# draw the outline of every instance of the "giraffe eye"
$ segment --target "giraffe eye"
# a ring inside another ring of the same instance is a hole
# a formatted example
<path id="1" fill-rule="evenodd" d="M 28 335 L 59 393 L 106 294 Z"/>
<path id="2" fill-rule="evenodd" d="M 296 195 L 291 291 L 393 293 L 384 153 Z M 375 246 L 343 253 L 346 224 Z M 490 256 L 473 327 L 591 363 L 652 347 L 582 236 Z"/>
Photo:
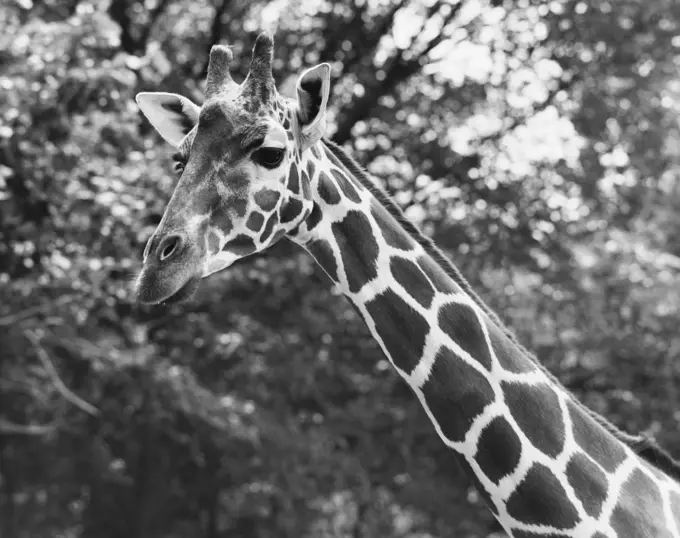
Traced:
<path id="1" fill-rule="evenodd" d="M 181 174 L 183 171 L 185 167 L 185 163 L 178 161 L 173 164 L 174 171 Z"/>
<path id="2" fill-rule="evenodd" d="M 277 148 L 269 147 L 267 148 L 260 148 L 253 152 L 252 158 L 255 163 L 270 169 L 277 167 L 282 162 L 285 152 L 284 148 Z"/>

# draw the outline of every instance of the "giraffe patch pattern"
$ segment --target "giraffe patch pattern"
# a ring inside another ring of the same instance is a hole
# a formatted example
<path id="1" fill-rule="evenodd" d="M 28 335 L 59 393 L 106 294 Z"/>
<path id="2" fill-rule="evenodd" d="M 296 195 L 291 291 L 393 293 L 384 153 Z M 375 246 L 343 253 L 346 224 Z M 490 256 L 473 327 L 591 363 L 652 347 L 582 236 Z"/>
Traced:
<path id="1" fill-rule="evenodd" d="M 389 356 L 397 367 L 406 372 L 411 372 L 418 363 L 423 351 L 429 327 L 426 319 L 417 312 L 392 290 L 389 289 L 383 293 L 378 295 L 365 305 L 369 315 L 375 324 L 376 332 L 381 339 Z"/>
<path id="2" fill-rule="evenodd" d="M 324 172 L 320 172 L 319 179 L 319 184 L 318 188 L 320 196 L 327 204 L 332 205 L 337 205 L 341 200 L 340 194 L 334 184 L 330 179 Z"/>
<path id="3" fill-rule="evenodd" d="M 519 373 L 527 373 L 538 370 L 536 366 L 517 346 L 511 344 L 509 340 L 502 333 L 501 329 L 494 324 L 487 324 L 489 334 L 493 350 L 502 368 L 508 372 Z"/>
<path id="4" fill-rule="evenodd" d="M 360 203 L 361 199 L 355 188 L 352 183 L 348 180 L 346 175 L 336 169 L 333 169 L 332 172 L 339 186 L 346 198 L 350 200 L 355 203 Z"/>
<path id="5" fill-rule="evenodd" d="M 524 478 L 511 495 L 506 504 L 508 514 L 515 519 L 525 524 L 545 525 L 558 530 L 564 530 L 574 527 L 578 522 L 578 513 L 568 497 L 564 487 L 548 467 L 536 462 L 529 470 Z"/>
<path id="6" fill-rule="evenodd" d="M 451 442 L 463 442 L 466 434 L 473 422 L 495 398 L 493 389 L 485 376 L 462 359 L 446 346 L 442 346 L 436 355 L 431 374 L 421 389 L 428 407 L 433 415 L 444 437 Z M 455 380 L 457 387 L 455 391 L 444 381 L 450 379 Z"/>
<path id="7" fill-rule="evenodd" d="M 262 243 L 266 242 L 269 238 L 277 221 L 277 217 L 276 214 L 272 214 L 268 219 L 265 225 L 265 227 L 260 237 L 260 242 Z"/>
<path id="8" fill-rule="evenodd" d="M 345 278 L 350 293 L 364 293 L 366 288 L 375 290 L 364 303 L 354 298 L 352 305 L 366 320 L 388 356 L 402 374 L 416 376 L 420 381 L 415 386 L 441 437 L 452 446 L 459 444 L 466 447 L 466 455 L 460 461 L 493 511 L 498 513 L 495 501 L 476 474 L 481 470 L 487 480 L 499 486 L 519 471 L 527 441 L 546 458 L 556 458 L 565 450 L 567 417 L 564 408 L 549 380 L 526 354 L 486 315 L 469 303 L 464 290 L 434 258 L 420 253 L 421 248 L 388 210 L 374 199 L 369 200 L 372 219 L 356 226 L 358 211 L 340 187 L 337 177 L 326 165 L 316 164 L 316 197 L 325 202 L 318 207 L 340 207 L 340 211 L 329 209 L 332 234 L 330 243 L 319 234 L 305 246 L 335 282 Z M 581 532 L 574 527 L 581 517 L 596 517 L 602 510 L 607 494 L 608 475 L 577 446 L 560 472 L 538 462 L 518 474 L 519 484 L 508 496 L 506 506 L 510 519 L 504 521 L 505 526 L 541 524 L 545 531 L 514 530 L 514 536 L 580 538 Z M 486 378 L 495 366 L 507 376 L 497 384 L 498 393 L 503 395 L 502 405 L 513 418 L 512 424 L 495 410 L 476 436 L 468 437 L 470 430 L 496 400 L 497 394 Z M 446 345 L 428 349 L 429 328 L 434 323 L 465 353 L 463 358 Z M 604 432 L 578 409 L 573 409 L 576 419 L 597 430 L 589 432 L 600 439 Z M 399 250 L 379 262 L 378 251 L 383 245 Z M 375 251 L 372 245 L 365 254 L 367 236 L 380 238 Z M 314 218 L 307 218 L 307 230 L 316 226 Z M 440 379 L 455 379 L 455 385 L 441 384 Z M 337 233 L 353 221 L 349 228 L 359 231 Z M 375 265 L 377 270 L 366 275 L 366 268 Z M 476 464 L 474 471 L 467 460 L 472 456 Z M 404 292 L 410 296 L 410 302 L 402 299 Z M 609 446 L 609 441 L 602 439 L 602 446 Z M 537 507 L 543 515 L 532 514 Z M 573 489 L 567 494 L 567 485 Z"/>
<path id="9" fill-rule="evenodd" d="M 253 232 L 257 232 L 261 229 L 264 222 L 264 215 L 258 212 L 253 211 L 248 218 L 246 222 L 246 227 Z"/>
<path id="10" fill-rule="evenodd" d="M 280 219 L 281 223 L 284 224 L 291 222 L 301 215 L 303 209 L 303 205 L 301 201 L 295 198 L 291 198 L 284 206 L 281 212 Z"/>
<path id="11" fill-rule="evenodd" d="M 265 212 L 269 212 L 275 208 L 280 196 L 279 192 L 269 189 L 263 189 L 263 190 L 256 192 L 254 196 L 255 203 Z"/>
<path id="12" fill-rule="evenodd" d="M 565 434 L 565 426 L 559 400 L 554 390 L 545 383 L 530 385 L 520 383 L 504 382 L 501 384 L 505 400 L 511 414 L 524 434 L 535 447 L 547 455 L 554 458 L 560 454 L 564 448 Z"/>
<path id="13" fill-rule="evenodd" d="M 353 293 L 357 292 L 369 281 L 377 276 L 378 245 L 372 233 L 370 222 L 364 214 L 355 210 L 348 212 L 343 220 L 332 225 L 333 236 L 340 249 L 343 267 L 351 267 L 353 271 L 346 271 L 349 291 Z"/>
<path id="14" fill-rule="evenodd" d="M 288 178 L 288 188 L 292 193 L 296 194 L 300 194 L 300 189 L 299 174 L 296 165 L 292 165 L 290 171 Z"/>
<path id="15" fill-rule="evenodd" d="M 497 483 L 500 479 L 514 471 L 519 463 L 522 451 L 522 446 L 520 438 L 505 418 L 500 416 L 495 418 L 483 429 L 478 442 L 475 459 L 485 474 L 492 482 Z"/>
<path id="16" fill-rule="evenodd" d="M 373 200 L 371 204 L 371 212 L 374 218 L 377 222 L 383 237 L 388 246 L 405 251 L 409 251 L 413 249 L 413 241 L 400 227 L 392 215 L 381 205 L 377 201 Z"/>
<path id="17" fill-rule="evenodd" d="M 576 453 L 570 460 L 566 469 L 566 475 L 567 479 L 574 489 L 576 496 L 583 505 L 585 510 L 590 516 L 595 517 L 599 516 L 602 506 L 606 499 L 608 492 L 608 479 L 604 472 L 586 456 L 581 453 Z"/>
<path id="18" fill-rule="evenodd" d="M 413 262 L 407 259 L 395 256 L 390 259 L 390 270 L 393 277 L 405 290 L 410 290 L 413 297 L 425 308 L 429 308 L 435 295 L 435 291 L 431 284 L 419 267 Z"/>
<path id="19" fill-rule="evenodd" d="M 633 536 L 663 538 L 672 538 L 672 533 L 660 527 L 663 523 L 659 518 L 653 517 L 654 507 L 660 505 L 662 500 L 658 489 L 647 474 L 636 468 L 622 487 L 619 497 L 619 501 L 611 516 L 610 525 L 619 536 Z"/>
<path id="20" fill-rule="evenodd" d="M 492 365 L 492 359 L 489 348 L 487 345 L 483 330 L 477 315 L 470 305 L 457 303 L 450 303 L 442 306 L 439 311 L 438 320 L 439 325 L 444 332 L 466 352 L 489 371 Z"/>
<path id="21" fill-rule="evenodd" d="M 447 294 L 458 294 L 462 292 L 461 288 L 451 280 L 442 268 L 431 258 L 427 256 L 422 256 L 418 258 L 418 265 L 428 277 L 434 286 L 439 292 Z"/>
<path id="22" fill-rule="evenodd" d="M 584 412 L 578 408 L 574 402 L 568 401 L 567 406 L 571 418 L 573 435 L 576 442 L 586 454 L 603 467 L 605 471 L 612 473 L 626 458 L 626 453 L 624 448 L 618 445 L 614 445 L 610 442 L 608 437 L 603 435 L 603 428 L 599 425 L 591 418 L 586 416 Z"/>
<path id="23" fill-rule="evenodd" d="M 223 250 L 227 250 L 237 255 L 241 256 L 245 256 L 252 253 L 256 250 L 255 244 L 252 238 L 244 234 L 239 234 L 231 240 L 227 242 Z"/>
<path id="24" fill-rule="evenodd" d="M 307 245 L 307 249 L 323 269 L 334 282 L 338 281 L 337 264 L 331 247 L 327 240 L 319 239 L 309 242 Z"/>
<path id="25" fill-rule="evenodd" d="M 216 252 L 206 270 L 215 272 L 242 257 L 279 240 L 288 230 L 292 239 L 306 247 L 333 281 L 340 285 L 398 370 L 416 392 L 443 441 L 459 455 L 459 461 L 506 530 L 516 538 L 626 538 L 634 536 L 680 538 L 680 522 L 668 521 L 680 517 L 680 488 L 657 469 L 639 460 L 624 444 L 611 435 L 536 365 L 532 359 L 478 302 L 463 280 L 402 218 L 361 169 L 332 144 L 318 141 L 302 152 L 290 125 L 298 110 L 278 98 L 271 84 L 249 85 L 245 99 L 236 106 L 226 98 L 217 109 L 230 107 L 233 114 L 253 113 L 243 124 L 278 122 L 284 129 L 290 166 L 269 173 L 263 170 L 256 183 L 241 169 L 219 168 L 221 179 L 190 193 L 187 180 L 174 198 L 183 202 L 190 196 L 194 213 L 213 211 L 197 234 L 206 238 L 211 256 L 223 242 L 226 253 Z M 177 202 L 165 215 L 181 215 L 184 210 Z M 230 119 L 228 114 L 214 120 L 218 126 Z M 306 219 L 294 228 L 289 224 L 302 217 Z M 231 127 L 232 142 L 240 141 Z M 159 300 L 159 292 L 148 293 Z"/>
<path id="26" fill-rule="evenodd" d="M 309 217 L 306 222 L 308 231 L 312 231 L 319 223 L 322 217 L 322 212 L 320 204 L 314 202 L 312 211 Z"/>
<path id="27" fill-rule="evenodd" d="M 231 204 L 232 209 L 239 218 L 245 216 L 247 210 L 248 200 L 245 198 L 235 198 Z"/>

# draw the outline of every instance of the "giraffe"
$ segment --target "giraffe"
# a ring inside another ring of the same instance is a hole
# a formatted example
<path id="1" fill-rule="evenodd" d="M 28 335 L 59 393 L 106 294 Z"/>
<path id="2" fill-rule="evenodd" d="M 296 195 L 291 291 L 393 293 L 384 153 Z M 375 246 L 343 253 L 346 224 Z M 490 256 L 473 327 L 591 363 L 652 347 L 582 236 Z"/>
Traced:
<path id="1" fill-rule="evenodd" d="M 265 250 L 285 237 L 306 249 L 357 310 L 386 357 L 416 395 L 442 442 L 454 452 L 505 531 L 514 538 L 564 537 L 583 538 L 680 538 L 680 466 L 650 439 L 623 433 L 579 402 L 525 348 L 471 288 L 453 264 L 405 218 L 397 206 L 341 148 L 325 138 L 331 67 L 324 62 L 303 72 L 296 82 L 296 99 L 280 97 L 272 76 L 273 38 L 264 32 L 255 40 L 248 75 L 240 86 L 230 76 L 231 49 L 220 44 L 211 47 L 204 105 L 200 106 L 177 94 L 148 91 L 137 95 L 139 108 L 163 138 L 178 150 L 174 157 L 180 178 L 158 226 L 147 243 L 134 290 L 141 303 L 172 303 L 189 299 L 202 279 L 251 254 Z"/>

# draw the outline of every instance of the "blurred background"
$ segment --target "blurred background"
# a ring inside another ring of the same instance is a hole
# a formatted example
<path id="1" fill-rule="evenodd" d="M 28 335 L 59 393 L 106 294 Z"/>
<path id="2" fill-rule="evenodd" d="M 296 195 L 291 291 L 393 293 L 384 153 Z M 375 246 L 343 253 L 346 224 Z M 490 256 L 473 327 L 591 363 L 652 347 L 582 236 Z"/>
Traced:
<path id="1" fill-rule="evenodd" d="M 205 281 L 194 301 L 174 307 L 139 307 L 131 301 L 130 282 L 177 179 L 170 157 L 172 151 L 142 118 L 133 100 L 137 91 L 160 90 L 182 93 L 201 103 L 209 48 L 220 41 L 234 46 L 233 77 L 238 81 L 246 74 L 253 40 L 261 29 L 276 31 L 276 78 L 285 94 L 301 70 L 324 60 L 334 67 L 329 135 L 373 173 L 411 217 L 446 251 L 487 301 L 574 393 L 624 429 L 651 431 L 675 456 L 680 456 L 679 370 L 680 172 L 680 4 L 675 0 L 458 0 L 339 0 L 335 1 L 261 0 L 4 0 L 0 18 L 0 532 L 3 538 L 344 537 L 488 537 L 495 528 L 481 500 L 442 444 L 406 385 L 395 375 L 357 316 L 303 251 L 286 242 Z"/>

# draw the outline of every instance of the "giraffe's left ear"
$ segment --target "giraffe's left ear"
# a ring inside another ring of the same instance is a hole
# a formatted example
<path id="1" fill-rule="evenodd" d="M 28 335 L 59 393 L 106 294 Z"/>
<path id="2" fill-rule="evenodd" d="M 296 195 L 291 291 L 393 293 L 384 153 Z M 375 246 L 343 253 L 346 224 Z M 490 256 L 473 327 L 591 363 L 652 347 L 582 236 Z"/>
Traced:
<path id="1" fill-rule="evenodd" d="M 174 93 L 158 92 L 142 92 L 137 94 L 136 100 L 142 112 L 163 138 L 173 146 L 178 147 L 184 138 L 198 121 L 200 107 L 187 98 Z"/>
<path id="2" fill-rule="evenodd" d="M 300 126 L 301 141 L 303 150 L 314 144 L 324 135 L 326 128 L 326 110 L 330 92 L 330 78 L 331 68 L 328 63 L 322 63 L 304 72 L 297 81 L 296 87 L 298 102 L 298 115 Z"/>

